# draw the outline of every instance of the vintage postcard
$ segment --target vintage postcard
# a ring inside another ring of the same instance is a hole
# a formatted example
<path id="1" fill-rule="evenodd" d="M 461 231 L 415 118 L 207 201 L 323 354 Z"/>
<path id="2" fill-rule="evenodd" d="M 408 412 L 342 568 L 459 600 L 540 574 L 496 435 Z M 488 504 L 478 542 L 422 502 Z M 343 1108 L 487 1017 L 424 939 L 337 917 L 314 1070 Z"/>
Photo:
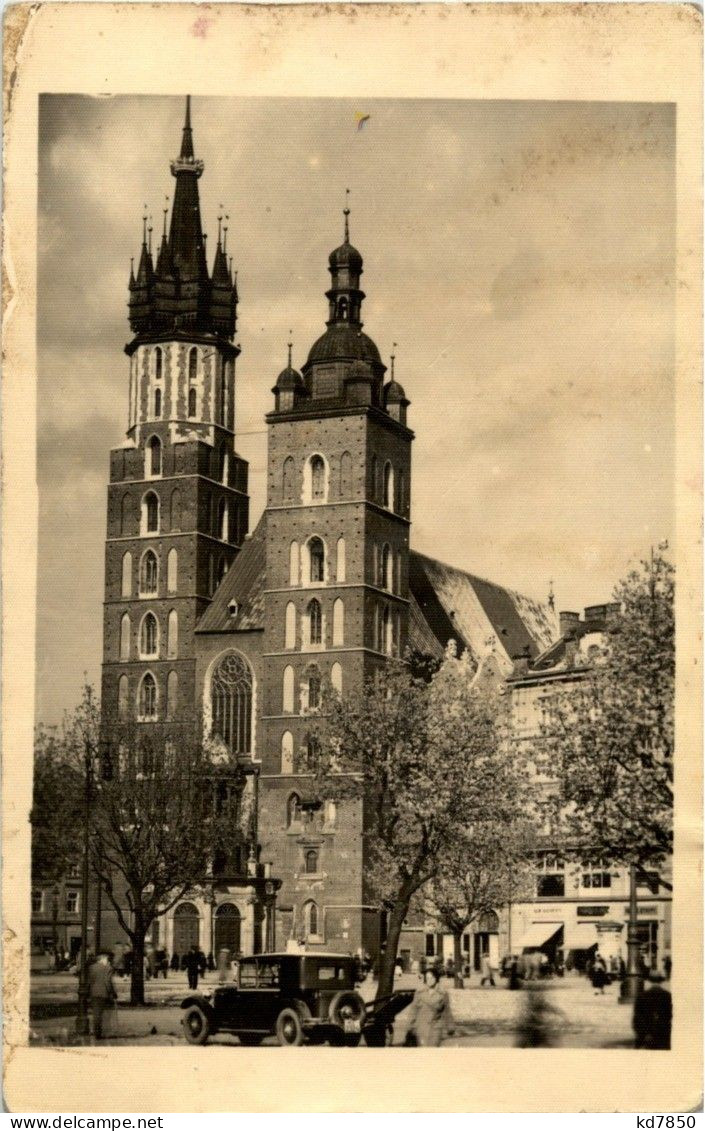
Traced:
<path id="1" fill-rule="evenodd" d="M 3 491 L 3 873 L 6 1103 L 18 1111 L 686 1111 L 700 1104 L 701 1004 L 701 13 L 691 5 L 47 5 L 6 10 Z"/>

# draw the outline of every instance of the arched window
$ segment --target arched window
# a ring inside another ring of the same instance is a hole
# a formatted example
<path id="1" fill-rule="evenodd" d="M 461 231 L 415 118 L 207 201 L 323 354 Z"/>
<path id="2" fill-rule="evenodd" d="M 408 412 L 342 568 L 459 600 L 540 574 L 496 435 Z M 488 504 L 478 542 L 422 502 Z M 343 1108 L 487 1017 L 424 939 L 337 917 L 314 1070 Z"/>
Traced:
<path id="1" fill-rule="evenodd" d="M 283 733 L 281 741 L 281 774 L 290 774 L 294 772 L 294 755 L 293 736 L 292 732 L 287 730 Z"/>
<path id="2" fill-rule="evenodd" d="M 178 615 L 176 610 L 171 609 L 168 615 L 167 628 L 167 658 L 176 658 L 178 651 Z"/>
<path id="3" fill-rule="evenodd" d="M 309 603 L 307 609 L 309 628 L 309 644 L 320 644 L 322 641 L 322 615 L 320 602 L 314 598 Z"/>
<path id="4" fill-rule="evenodd" d="M 340 477 L 339 492 L 341 498 L 349 498 L 352 494 L 352 457 L 350 451 L 344 451 L 341 456 L 340 465 Z"/>
<path id="5" fill-rule="evenodd" d="M 307 901 L 303 907 L 304 932 L 307 938 L 318 936 L 318 907 L 315 901 Z"/>
<path id="6" fill-rule="evenodd" d="M 241 947 L 241 915 L 239 909 L 232 903 L 228 902 L 219 905 L 215 911 L 214 924 L 214 940 L 213 951 L 215 955 L 219 955 L 222 949 L 227 949 L 231 958 L 239 954 Z"/>
<path id="7" fill-rule="evenodd" d="M 226 498 L 220 498 L 218 505 L 218 520 L 217 535 L 221 540 L 228 541 L 228 504 Z"/>
<path id="8" fill-rule="evenodd" d="M 348 310 L 348 299 L 344 296 L 339 299 L 338 304 L 338 316 L 339 320 L 347 320 Z"/>
<path id="9" fill-rule="evenodd" d="M 325 549 L 322 540 L 318 537 L 314 537 L 310 539 L 308 546 L 310 564 L 309 579 L 311 583 L 318 583 L 324 581 L 325 573 Z"/>
<path id="10" fill-rule="evenodd" d="M 142 517 L 143 533 L 153 533 L 158 532 L 159 526 L 159 503 L 157 495 L 151 491 L 144 496 L 142 503 Z"/>
<path id="11" fill-rule="evenodd" d="M 121 589 L 121 593 L 122 597 L 130 597 L 132 592 L 132 554 L 128 551 L 123 555 L 122 562 Z"/>
<path id="12" fill-rule="evenodd" d="M 289 456 L 284 460 L 282 472 L 282 494 L 285 501 L 293 500 L 295 488 L 295 465 L 293 457 Z"/>
<path id="13" fill-rule="evenodd" d="M 178 714 L 178 676 L 176 671 L 170 671 L 167 680 L 167 694 L 166 715 L 167 719 L 172 719 Z"/>
<path id="14" fill-rule="evenodd" d="M 289 602 L 286 607 L 285 618 L 285 648 L 292 649 L 296 647 L 296 609 L 293 602 Z"/>
<path id="15" fill-rule="evenodd" d="M 286 666 L 283 673 L 282 696 L 282 713 L 293 713 L 294 709 L 294 671 L 292 666 Z"/>
<path id="16" fill-rule="evenodd" d="M 331 668 L 331 685 L 333 689 L 338 695 L 342 695 L 343 685 L 343 673 L 341 663 L 335 662 Z"/>
<path id="17" fill-rule="evenodd" d="M 307 738 L 306 745 L 306 770 L 311 773 L 315 773 L 317 771 L 320 759 L 320 741 L 316 735 L 311 735 Z"/>
<path id="18" fill-rule="evenodd" d="M 161 442 L 158 437 L 152 436 L 148 443 L 148 474 L 151 476 L 160 476 L 162 471 L 162 449 Z"/>
<path id="19" fill-rule="evenodd" d="M 370 497 L 372 501 L 377 501 L 378 493 L 378 461 L 376 455 L 373 455 L 371 460 L 370 469 Z"/>
<path id="20" fill-rule="evenodd" d="M 393 558 L 389 545 L 385 543 L 382 549 L 380 560 L 380 576 L 379 580 L 382 587 L 391 591 L 393 588 Z"/>
<path id="21" fill-rule="evenodd" d="M 315 710 L 319 708 L 321 697 L 321 677 L 318 668 L 312 666 L 308 671 L 307 685 L 308 697 L 308 710 Z"/>
<path id="22" fill-rule="evenodd" d="M 346 578 L 346 548 L 345 539 L 342 537 L 338 539 L 336 547 L 336 580 L 339 582 L 345 582 Z"/>
<path id="23" fill-rule="evenodd" d="M 128 535 L 133 533 L 132 524 L 132 500 L 130 494 L 125 494 L 122 499 L 121 505 L 120 532 L 123 536 Z"/>
<path id="24" fill-rule="evenodd" d="M 301 801 L 299 795 L 293 792 L 288 799 L 287 804 L 287 828 L 299 824 L 301 820 Z"/>
<path id="25" fill-rule="evenodd" d="M 292 541 L 290 545 L 289 558 L 289 585 L 296 586 L 299 582 L 299 546 L 296 541 Z"/>
<path id="26" fill-rule="evenodd" d="M 314 455 L 311 459 L 311 496 L 312 500 L 321 500 L 325 499 L 325 487 L 326 469 L 324 461 L 320 455 Z"/>
<path id="27" fill-rule="evenodd" d="M 161 380 L 162 376 L 163 362 L 162 348 L 158 346 L 154 349 L 155 367 L 154 372 L 156 380 Z"/>
<path id="28" fill-rule="evenodd" d="M 162 393 L 161 388 L 156 388 L 154 392 L 154 417 L 158 419 L 162 414 Z"/>
<path id="29" fill-rule="evenodd" d="M 389 655 L 392 653 L 392 621 L 389 607 L 385 607 L 382 613 L 381 624 L 382 635 L 380 651 L 382 651 Z"/>
<path id="30" fill-rule="evenodd" d="M 333 608 L 333 646 L 342 646 L 344 642 L 344 604 L 342 598 L 337 598 L 334 603 Z"/>
<path id="31" fill-rule="evenodd" d="M 329 828 L 335 826 L 337 814 L 337 809 L 336 802 L 332 800 L 327 800 L 324 805 L 324 822 Z"/>
<path id="32" fill-rule="evenodd" d="M 118 716 L 121 721 L 126 721 L 128 713 L 128 679 L 126 675 L 122 675 L 119 679 L 118 684 Z"/>
<path id="33" fill-rule="evenodd" d="M 385 507 L 392 509 L 394 505 L 394 472 L 391 463 L 387 461 L 384 467 L 383 490 L 383 502 Z"/>
<path id="34" fill-rule="evenodd" d="M 196 382 L 197 374 L 198 352 L 196 347 L 192 347 L 189 351 L 188 368 L 188 378 L 191 383 Z"/>
<path id="35" fill-rule="evenodd" d="M 191 902 L 185 902 L 178 905 L 174 910 L 173 925 L 173 952 L 181 957 L 185 955 L 193 945 L 199 946 L 200 938 L 200 917 L 196 906 Z"/>
<path id="36" fill-rule="evenodd" d="M 158 585 L 158 562 L 156 554 L 152 550 L 148 550 L 142 557 L 140 572 L 140 593 L 143 595 L 149 595 L 157 593 Z"/>
<path id="37" fill-rule="evenodd" d="M 190 387 L 188 393 L 188 414 L 189 418 L 195 418 L 197 414 L 197 391 L 195 387 Z"/>
<path id="38" fill-rule="evenodd" d="M 252 706 L 253 688 L 252 671 L 246 660 L 237 653 L 228 653 L 218 664 L 213 673 L 211 681 L 212 729 L 213 734 L 219 736 L 234 754 L 246 754 L 252 752 Z"/>
<path id="39" fill-rule="evenodd" d="M 404 514 L 405 510 L 405 479 L 403 470 L 400 470 L 397 479 L 397 494 L 396 511 L 401 514 Z"/>
<path id="40" fill-rule="evenodd" d="M 154 720 L 157 716 L 157 692 L 156 681 L 151 673 L 146 673 L 140 684 L 138 700 L 138 713 L 140 721 Z"/>
<path id="41" fill-rule="evenodd" d="M 306 874 L 318 874 L 318 851 L 315 849 L 310 849 L 306 851 L 305 858 L 305 870 Z"/>
<path id="42" fill-rule="evenodd" d="M 221 482 L 225 485 L 227 485 L 229 480 L 229 453 L 227 448 L 224 444 L 221 449 L 221 460 L 220 464 L 221 478 Z"/>
<path id="43" fill-rule="evenodd" d="M 399 610 L 395 610 L 393 620 L 393 630 L 392 651 L 394 655 L 399 655 L 400 650 L 401 632 L 401 622 Z"/>
<path id="44" fill-rule="evenodd" d="M 178 488 L 171 493 L 170 508 L 170 530 L 175 531 L 180 530 L 181 524 L 181 494 Z"/>
<path id="45" fill-rule="evenodd" d="M 158 624 L 156 618 L 153 613 L 149 612 L 144 617 L 141 625 L 140 636 L 140 654 L 142 658 L 148 658 L 155 657 L 158 652 Z"/>
<path id="46" fill-rule="evenodd" d="M 121 618 L 120 639 L 120 660 L 124 662 L 129 660 L 130 656 L 130 646 L 131 624 L 129 614 L 125 613 Z"/>
<path id="47" fill-rule="evenodd" d="M 176 549 L 172 547 L 169 551 L 167 558 L 167 590 L 172 593 L 177 591 L 178 583 L 178 554 Z"/>

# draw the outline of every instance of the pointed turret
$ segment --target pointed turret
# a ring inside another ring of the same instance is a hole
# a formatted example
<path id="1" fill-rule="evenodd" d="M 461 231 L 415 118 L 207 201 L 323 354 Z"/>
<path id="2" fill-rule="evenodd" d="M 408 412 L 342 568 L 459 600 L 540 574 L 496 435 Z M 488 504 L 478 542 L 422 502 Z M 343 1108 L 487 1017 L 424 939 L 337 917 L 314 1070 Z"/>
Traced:
<path id="1" fill-rule="evenodd" d="M 194 158 L 192 132 L 190 121 L 190 96 L 187 96 L 186 115 L 180 156 L 171 163 L 171 171 L 176 181 L 169 239 L 169 243 L 174 263 L 183 279 L 208 278 L 199 202 L 198 181 L 204 170 L 203 162 Z"/>

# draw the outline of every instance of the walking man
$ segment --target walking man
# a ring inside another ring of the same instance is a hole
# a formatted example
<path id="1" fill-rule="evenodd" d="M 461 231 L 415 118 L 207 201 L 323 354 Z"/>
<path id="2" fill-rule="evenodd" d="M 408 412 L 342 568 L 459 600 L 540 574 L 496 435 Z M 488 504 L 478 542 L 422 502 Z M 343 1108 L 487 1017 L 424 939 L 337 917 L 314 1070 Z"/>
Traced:
<path id="1" fill-rule="evenodd" d="M 113 981 L 113 972 L 111 962 L 112 954 L 105 952 L 100 954 L 93 964 L 89 967 L 88 980 L 88 985 L 93 1021 L 93 1034 L 96 1041 L 103 1038 L 103 1020 L 106 1009 L 110 1008 L 116 1000 L 117 996 Z"/>
<path id="2" fill-rule="evenodd" d="M 201 955 L 197 945 L 193 944 L 185 956 L 184 962 L 188 977 L 188 984 L 190 989 L 197 990 L 199 975 L 201 971 Z"/>

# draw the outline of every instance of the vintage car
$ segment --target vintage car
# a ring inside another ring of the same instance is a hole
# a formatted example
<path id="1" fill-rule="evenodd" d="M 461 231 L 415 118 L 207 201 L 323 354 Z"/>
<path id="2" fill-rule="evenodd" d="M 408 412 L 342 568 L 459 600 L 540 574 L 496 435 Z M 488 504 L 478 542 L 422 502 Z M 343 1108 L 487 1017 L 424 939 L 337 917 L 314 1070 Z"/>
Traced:
<path id="1" fill-rule="evenodd" d="M 258 1045 L 267 1036 L 274 1035 L 280 1045 L 322 1044 L 355 1047 L 364 1035 L 367 1045 L 386 1045 L 394 1017 L 412 1001 L 414 991 L 399 991 L 380 1001 L 366 1004 L 355 988 L 358 965 L 353 956 L 321 953 L 271 953 L 242 958 L 237 965 L 236 982 L 216 987 L 212 993 L 191 994 L 182 1001 L 184 1035 L 190 1044 L 205 1044 L 210 1037 L 219 1032 L 235 1034 L 243 1045 Z"/>

